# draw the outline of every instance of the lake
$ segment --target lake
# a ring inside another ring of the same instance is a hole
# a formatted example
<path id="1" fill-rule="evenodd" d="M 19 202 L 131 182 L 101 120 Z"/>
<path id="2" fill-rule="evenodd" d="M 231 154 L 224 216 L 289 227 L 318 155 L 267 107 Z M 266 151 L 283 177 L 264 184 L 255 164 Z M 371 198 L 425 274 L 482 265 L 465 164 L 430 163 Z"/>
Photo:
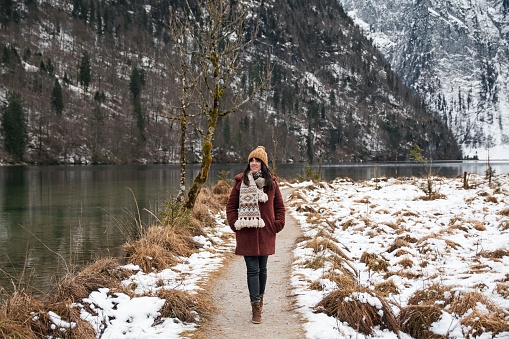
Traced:
<path id="1" fill-rule="evenodd" d="M 138 211 L 144 223 L 149 224 L 155 222 L 148 211 L 156 213 L 166 201 L 177 193 L 180 169 L 178 165 L 131 165 L 113 166 L 44 166 L 0 167 L 0 286 L 10 291 L 23 274 L 27 282 L 45 292 L 52 286 L 55 279 L 73 268 L 100 257 L 121 255 L 121 247 L 125 240 L 123 228 L 134 227 Z M 325 165 L 321 167 L 322 176 L 327 182 L 337 177 L 348 177 L 354 180 L 368 180 L 374 177 L 422 176 L 423 172 L 422 164 L 408 163 L 372 164 Z M 483 175 L 487 164 L 483 162 L 445 162 L 433 164 L 433 172 L 444 177 L 454 177 L 465 172 Z M 215 182 L 219 176 L 229 172 L 228 178 L 244 170 L 246 164 L 214 164 L 209 174 L 209 184 Z M 305 175 L 305 166 L 301 164 L 282 164 L 277 166 L 277 175 L 282 178 L 290 179 Z M 492 162 L 496 175 L 509 173 L 509 162 Z M 188 165 L 187 180 L 189 185 L 199 170 L 199 165 Z M 317 172 L 319 167 L 313 166 Z"/>

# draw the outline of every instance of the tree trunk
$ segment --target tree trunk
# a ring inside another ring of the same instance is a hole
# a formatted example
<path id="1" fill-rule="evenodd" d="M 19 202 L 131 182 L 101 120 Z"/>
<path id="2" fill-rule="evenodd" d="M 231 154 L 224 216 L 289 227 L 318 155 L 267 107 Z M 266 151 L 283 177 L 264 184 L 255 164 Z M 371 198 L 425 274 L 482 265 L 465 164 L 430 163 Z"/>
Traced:
<path id="1" fill-rule="evenodd" d="M 214 112 L 209 115 L 208 124 L 208 128 L 205 136 L 204 141 L 202 148 L 202 160 L 200 170 L 198 174 L 195 178 L 191 187 L 188 193 L 188 198 L 185 204 L 185 208 L 192 209 L 194 206 L 199 193 L 203 185 L 207 180 L 212 161 L 212 142 L 213 138 L 216 128 L 219 115 L 218 114 L 216 109 Z"/>

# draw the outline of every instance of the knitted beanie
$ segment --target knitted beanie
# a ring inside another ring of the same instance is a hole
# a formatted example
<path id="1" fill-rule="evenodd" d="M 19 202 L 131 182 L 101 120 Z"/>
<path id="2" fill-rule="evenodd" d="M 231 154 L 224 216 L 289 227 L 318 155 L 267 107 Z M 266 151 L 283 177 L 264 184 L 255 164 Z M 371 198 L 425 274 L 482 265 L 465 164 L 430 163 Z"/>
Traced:
<path id="1" fill-rule="evenodd" d="M 248 158 L 248 162 L 253 158 L 257 158 L 261 160 L 267 167 L 268 165 L 268 157 L 264 146 L 258 146 L 257 148 L 250 153 Z"/>

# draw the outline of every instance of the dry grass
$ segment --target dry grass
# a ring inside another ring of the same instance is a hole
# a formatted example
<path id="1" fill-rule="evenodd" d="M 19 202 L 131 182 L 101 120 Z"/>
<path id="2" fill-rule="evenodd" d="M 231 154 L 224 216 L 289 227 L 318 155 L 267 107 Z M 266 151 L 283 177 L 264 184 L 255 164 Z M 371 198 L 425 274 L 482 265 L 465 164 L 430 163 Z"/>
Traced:
<path id="1" fill-rule="evenodd" d="M 379 326 L 379 328 L 393 331 L 397 333 L 399 330 L 399 325 L 394 315 L 390 306 L 384 298 L 376 292 L 355 284 L 352 279 L 348 284 L 346 280 L 342 285 L 338 285 L 338 289 L 329 294 L 315 306 L 315 312 L 321 312 L 345 322 L 358 331 L 367 335 L 372 334 L 375 326 Z M 381 309 L 379 309 L 367 301 L 372 298 L 377 299 L 381 305 Z"/>
<path id="2" fill-rule="evenodd" d="M 404 258 L 398 262 L 397 265 L 400 265 L 405 268 L 410 268 L 414 266 L 414 262 L 409 258 Z"/>
<path id="3" fill-rule="evenodd" d="M 0 306 L 0 338 L 74 338 L 87 339 L 96 338 L 96 334 L 90 323 L 80 318 L 80 308 L 72 307 L 73 303 L 79 302 L 93 291 L 103 287 L 128 293 L 124 288 L 120 286 L 120 282 L 132 273 L 120 270 L 120 259 L 104 258 L 96 261 L 74 274 L 69 274 L 58 281 L 52 290 L 44 300 L 36 298 L 30 294 L 23 291 L 16 291 L 0 299 L 3 300 Z M 202 189 L 192 212 L 183 209 L 181 204 L 170 200 L 158 219 L 159 223 L 145 229 L 135 238 L 124 245 L 125 256 L 131 263 L 139 265 L 143 271 L 149 272 L 154 269 L 161 270 L 177 262 L 177 257 L 182 256 L 186 257 L 193 253 L 200 245 L 191 238 L 195 235 L 204 235 L 204 226 L 211 225 L 214 221 L 210 212 L 224 207 L 222 200 L 227 190 L 225 185 L 219 184 L 210 191 L 206 188 Z M 194 321 L 198 318 L 205 318 L 214 311 L 206 296 L 200 297 L 177 291 L 161 291 L 158 296 L 167 300 L 161 312 L 161 317 L 176 317 L 183 321 Z M 55 312 L 62 320 L 74 325 L 64 331 L 52 324 L 49 312 Z"/>
<path id="4" fill-rule="evenodd" d="M 468 335 L 473 336 L 488 332 L 492 332 L 492 336 L 502 332 L 509 331 L 509 324 L 505 319 L 505 312 L 484 295 L 479 292 L 469 292 L 467 293 L 456 293 L 452 301 L 450 311 L 466 317 L 460 322 L 469 329 Z M 480 310 L 479 305 L 483 305 Z"/>
<path id="5" fill-rule="evenodd" d="M 148 273 L 154 270 L 163 270 L 178 262 L 177 256 L 182 255 L 191 254 L 191 249 L 187 246 L 187 242 L 184 237 L 168 228 L 156 227 L 150 227 L 143 237 L 133 242 L 127 243 L 122 247 L 129 262 L 139 266 L 144 272 Z"/>
<path id="6" fill-rule="evenodd" d="M 456 250 L 456 249 L 461 248 L 463 247 L 459 244 L 451 240 L 447 239 L 444 240 L 447 245 L 452 248 Z"/>
<path id="7" fill-rule="evenodd" d="M 495 290 L 499 294 L 504 298 L 507 299 L 509 298 L 509 284 L 507 283 L 497 283 Z"/>
<path id="8" fill-rule="evenodd" d="M 324 267 L 325 261 L 326 263 L 326 258 L 322 255 L 318 256 L 316 256 L 311 259 L 306 260 L 303 264 L 303 267 L 312 269 L 316 270 Z"/>
<path id="9" fill-rule="evenodd" d="M 52 303 L 67 300 L 71 303 L 82 299 L 88 297 L 91 292 L 99 288 L 104 287 L 114 290 L 119 289 L 121 280 L 130 274 L 119 269 L 120 260 L 112 258 L 102 258 L 85 267 L 76 274 L 68 274 L 58 281 L 51 291 L 49 301 Z"/>
<path id="10" fill-rule="evenodd" d="M 418 290 L 408 299 L 408 305 L 420 305 L 428 303 L 435 304 L 440 304 L 449 303 L 452 297 L 451 292 L 452 287 L 449 287 L 437 284 L 433 284 L 425 289 Z"/>
<path id="11" fill-rule="evenodd" d="M 224 180 L 220 180 L 213 186 L 212 191 L 217 201 L 221 206 L 225 206 L 228 200 L 231 189 L 231 187 L 228 183 L 228 182 Z"/>
<path id="12" fill-rule="evenodd" d="M 167 202 L 165 210 L 161 212 L 160 224 L 149 227 L 139 239 L 126 243 L 123 247 L 125 255 L 130 262 L 139 266 L 146 273 L 156 270 L 162 270 L 176 264 L 178 261 L 177 257 L 181 256 L 186 257 L 192 254 L 200 245 L 191 238 L 195 235 L 204 235 L 203 227 L 207 225 L 213 224 L 214 221 L 209 211 L 209 205 L 211 209 L 218 208 L 219 204 L 211 192 L 204 188 L 198 197 L 194 208 L 192 212 L 185 209 L 182 203 L 173 200 Z"/>
<path id="13" fill-rule="evenodd" d="M 485 313 L 481 311 L 476 309 L 464 318 L 461 323 L 469 328 L 467 335 L 467 337 L 476 337 L 484 333 L 491 332 L 492 335 L 495 336 L 500 333 L 509 331 L 509 325 L 504 319 L 503 314 L 499 313 Z"/>
<path id="14" fill-rule="evenodd" d="M 378 292 L 381 295 L 385 297 L 389 297 L 390 294 L 399 294 L 399 290 L 396 284 L 391 280 L 387 280 L 387 281 L 377 284 L 374 286 L 374 290 Z"/>
<path id="15" fill-rule="evenodd" d="M 305 247 L 313 249 L 314 253 L 319 253 L 328 250 L 333 253 L 345 259 L 350 259 L 344 253 L 335 243 L 335 242 L 327 238 L 320 237 L 316 237 L 308 241 Z"/>
<path id="16" fill-rule="evenodd" d="M 66 339 L 69 338 L 79 338 L 88 339 L 97 338 L 91 325 L 80 317 L 79 310 L 71 307 L 69 303 L 50 303 L 42 301 L 23 291 L 16 291 L 4 299 L 0 309 L 0 338 L 21 338 L 25 339 L 40 338 L 49 338 L 49 337 Z M 48 313 L 49 311 L 53 311 L 65 321 L 72 324 L 71 328 L 66 328 L 65 331 L 53 324 Z"/>
<path id="17" fill-rule="evenodd" d="M 42 329 L 44 328 L 43 323 L 49 319 L 40 319 L 32 322 L 33 316 L 40 313 L 44 314 L 44 305 L 41 301 L 22 291 L 16 291 L 4 299 L 0 308 L 0 338 L 25 338 L 30 339 L 35 338 L 39 338 L 43 333 Z"/>
<path id="18" fill-rule="evenodd" d="M 400 318 L 401 330 L 414 338 L 424 338 L 428 339 L 437 338 L 441 338 L 441 336 L 435 335 L 430 329 L 431 324 L 435 322 L 440 318 L 442 310 L 439 306 L 432 304 L 425 304 L 421 305 L 409 305 L 402 310 L 400 314 Z"/>
<path id="19" fill-rule="evenodd" d="M 352 276 L 353 275 L 340 273 L 332 271 L 330 271 L 321 276 L 322 277 L 318 280 L 316 280 L 310 284 L 309 288 L 315 290 L 323 290 L 323 286 L 320 280 L 321 279 L 327 279 L 332 282 L 336 283 L 337 286 L 347 286 L 354 285 L 356 281 L 354 281 Z"/>
<path id="20" fill-rule="evenodd" d="M 397 238 L 389 247 L 387 250 L 387 252 L 391 253 L 392 252 L 403 247 L 409 247 L 409 242 L 402 238 Z"/>
<path id="21" fill-rule="evenodd" d="M 478 253 L 478 257 L 479 256 L 486 258 L 495 259 L 500 259 L 505 256 L 509 256 L 509 250 L 503 249 L 497 249 L 493 251 L 488 251 L 484 250 Z"/>
<path id="22" fill-rule="evenodd" d="M 505 231 L 509 230 L 509 219 L 503 219 L 500 221 L 499 228 L 500 230 Z"/>
<path id="23" fill-rule="evenodd" d="M 491 195 L 489 195 L 485 198 L 486 202 L 495 203 L 495 204 L 499 202 L 498 201 L 497 198 Z"/>
<path id="24" fill-rule="evenodd" d="M 382 271 L 387 272 L 389 266 L 389 262 L 385 260 L 385 259 L 378 256 L 376 254 L 364 252 L 361 256 L 360 261 L 362 263 L 366 264 L 366 265 L 371 271 L 378 272 Z"/>
<path id="25" fill-rule="evenodd" d="M 394 256 L 398 257 L 403 256 L 409 254 L 410 254 L 410 252 L 404 249 L 398 249 L 394 254 Z"/>
<path id="26" fill-rule="evenodd" d="M 201 297 L 200 296 L 191 294 L 185 291 L 172 289 L 170 290 L 161 289 L 156 293 L 158 298 L 165 299 L 165 303 L 159 312 L 161 313 L 160 317 L 168 318 L 177 318 L 184 322 L 195 322 L 202 318 L 207 319 L 214 313 L 215 309 L 209 298 Z"/>
<path id="27" fill-rule="evenodd" d="M 499 214 L 504 216 L 509 217 L 509 208 L 506 208 L 502 210 L 499 213 Z"/>
<path id="28" fill-rule="evenodd" d="M 342 226 L 342 230 L 344 231 L 350 227 L 352 227 L 358 224 L 357 223 L 354 219 L 349 219 L 343 223 Z"/>
<path id="29" fill-rule="evenodd" d="M 486 296 L 479 292 L 468 292 L 464 293 L 456 292 L 453 296 L 450 305 L 451 305 L 450 310 L 455 313 L 461 316 L 474 309 L 477 308 L 478 303 L 485 305 L 487 310 L 489 310 L 492 312 L 499 311 L 495 306 Z"/>
<path id="30" fill-rule="evenodd" d="M 408 302 L 408 306 L 402 310 L 400 315 L 401 329 L 405 332 L 416 338 L 439 338 L 429 331 L 431 324 L 439 319 L 442 311 L 446 311 L 464 317 L 461 322 L 469 331 L 467 337 L 473 337 L 482 333 L 491 332 L 493 336 L 500 332 L 509 331 L 509 323 L 504 319 L 505 315 L 504 311 L 483 294 L 479 292 L 469 292 L 465 293 L 453 292 L 453 288 L 435 284 L 426 289 L 416 291 L 411 297 Z"/>

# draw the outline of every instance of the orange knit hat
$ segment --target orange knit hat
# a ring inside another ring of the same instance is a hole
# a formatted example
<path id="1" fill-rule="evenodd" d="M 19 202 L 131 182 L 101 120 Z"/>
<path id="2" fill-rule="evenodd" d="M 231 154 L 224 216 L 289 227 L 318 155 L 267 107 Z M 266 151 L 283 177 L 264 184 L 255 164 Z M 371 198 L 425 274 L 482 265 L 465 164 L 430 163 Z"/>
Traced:
<path id="1" fill-rule="evenodd" d="M 250 153 L 248 158 L 248 162 L 253 158 L 257 158 L 261 160 L 267 167 L 268 165 L 268 157 L 264 146 L 258 146 L 257 148 Z"/>

